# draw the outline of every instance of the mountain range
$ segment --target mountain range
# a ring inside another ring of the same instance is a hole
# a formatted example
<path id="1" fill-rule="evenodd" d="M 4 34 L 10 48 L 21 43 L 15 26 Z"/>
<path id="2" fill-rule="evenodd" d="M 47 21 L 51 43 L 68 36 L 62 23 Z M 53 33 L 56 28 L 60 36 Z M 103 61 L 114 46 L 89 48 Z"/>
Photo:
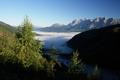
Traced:
<path id="1" fill-rule="evenodd" d="M 89 19 L 76 19 L 69 23 L 65 25 L 63 24 L 59 24 L 57 23 L 52 25 L 48 27 L 41 28 L 37 29 L 37 30 L 49 32 L 81 32 L 86 31 L 92 29 L 97 29 L 102 27 L 116 24 L 120 24 L 120 19 L 119 18 L 115 19 L 117 18 L 112 18 L 98 17 L 99 18 Z"/>
<path id="2" fill-rule="evenodd" d="M 76 19 L 65 25 L 66 24 L 59 24 L 57 23 L 47 27 L 41 27 L 41 28 L 37 26 L 37 28 L 35 25 L 33 29 L 36 31 L 52 32 L 81 32 L 93 29 L 97 29 L 103 27 L 116 24 L 120 24 L 120 18 L 112 18 L 98 17 L 99 18 L 89 19 Z M 7 29 L 11 31 L 15 31 L 15 27 L 12 27 L 12 26 L 1 21 L 0 22 L 0 27 L 5 27 L 3 28 Z"/>

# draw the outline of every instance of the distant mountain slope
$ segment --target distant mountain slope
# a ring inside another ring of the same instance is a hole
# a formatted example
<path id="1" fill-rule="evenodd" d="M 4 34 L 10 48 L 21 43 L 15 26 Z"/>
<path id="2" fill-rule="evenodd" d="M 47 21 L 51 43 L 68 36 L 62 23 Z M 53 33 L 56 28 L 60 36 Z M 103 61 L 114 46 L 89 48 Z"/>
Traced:
<path id="1" fill-rule="evenodd" d="M 14 27 L 10 25 L 0 21 L 0 29 L 5 29 L 11 32 L 14 32 L 15 31 L 15 27 Z"/>
<path id="2" fill-rule="evenodd" d="M 100 18 L 90 19 L 80 19 L 76 20 L 78 19 L 74 20 L 68 24 L 67 25 L 55 24 L 52 25 L 48 27 L 42 28 L 41 28 L 38 30 L 49 32 L 75 32 L 76 31 L 81 32 L 92 29 L 100 28 L 106 26 L 115 24 L 119 24 L 120 23 L 120 19 L 109 18 L 99 17 Z"/>
<path id="3" fill-rule="evenodd" d="M 108 68 L 112 68 L 117 69 L 118 67 L 120 71 L 120 55 L 119 57 L 120 51 L 120 24 L 116 25 L 114 25 L 98 29 L 95 29 L 83 32 L 77 35 L 76 35 L 70 40 L 68 42 L 69 47 L 73 48 L 74 50 L 78 50 L 80 54 L 80 57 L 84 59 L 82 60 L 85 61 L 89 63 L 93 63 L 93 64 L 102 66 Z"/>

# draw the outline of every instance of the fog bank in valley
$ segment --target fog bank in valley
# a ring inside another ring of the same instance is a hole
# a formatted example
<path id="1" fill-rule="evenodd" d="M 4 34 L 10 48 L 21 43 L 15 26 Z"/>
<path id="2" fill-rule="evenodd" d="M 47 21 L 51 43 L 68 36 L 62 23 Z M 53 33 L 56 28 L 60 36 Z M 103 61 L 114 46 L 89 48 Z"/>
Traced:
<path id="1" fill-rule="evenodd" d="M 72 52 L 72 49 L 67 46 L 66 42 L 74 36 L 80 32 L 64 32 L 66 33 L 60 32 L 43 32 L 39 31 L 41 32 L 37 31 L 34 31 L 37 35 L 35 38 L 39 40 L 43 41 L 44 45 L 45 50 L 46 49 L 50 49 L 54 47 L 55 49 L 61 53 L 68 53 Z"/>

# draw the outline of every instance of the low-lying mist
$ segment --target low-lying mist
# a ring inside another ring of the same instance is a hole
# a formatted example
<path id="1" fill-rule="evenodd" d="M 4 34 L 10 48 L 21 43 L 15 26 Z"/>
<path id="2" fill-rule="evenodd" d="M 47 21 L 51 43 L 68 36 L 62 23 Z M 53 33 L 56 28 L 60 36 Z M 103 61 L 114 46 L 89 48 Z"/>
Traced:
<path id="1" fill-rule="evenodd" d="M 39 40 L 43 41 L 44 45 L 45 50 L 46 49 L 49 49 L 54 48 L 61 53 L 65 53 L 68 54 L 72 52 L 72 49 L 67 46 L 66 42 L 70 39 L 75 35 L 79 33 L 80 32 L 43 32 L 39 31 L 41 32 L 35 31 L 34 31 L 37 35 L 35 38 Z"/>

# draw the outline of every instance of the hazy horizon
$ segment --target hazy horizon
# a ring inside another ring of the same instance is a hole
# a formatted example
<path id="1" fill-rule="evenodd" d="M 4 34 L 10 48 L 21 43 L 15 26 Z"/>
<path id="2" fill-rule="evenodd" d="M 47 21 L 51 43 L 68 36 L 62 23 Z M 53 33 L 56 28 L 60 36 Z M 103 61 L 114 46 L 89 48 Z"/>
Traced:
<path id="1" fill-rule="evenodd" d="M 16 25 L 16 26 L 22 23 L 23 20 L 26 15 L 30 18 L 33 24 L 33 25 L 45 27 L 49 26 L 55 23 L 66 24 L 70 22 L 75 19 L 81 19 L 88 18 L 92 19 L 98 17 L 103 17 L 110 18 L 108 17 L 118 18 L 120 17 L 120 13 L 119 6 L 120 8 L 119 2 L 120 4 L 120 0 L 86 0 L 18 0 L 0 0 L 0 11 L 1 9 L 0 17 L 0 21 L 6 22 L 7 23 L 11 25 Z"/>

